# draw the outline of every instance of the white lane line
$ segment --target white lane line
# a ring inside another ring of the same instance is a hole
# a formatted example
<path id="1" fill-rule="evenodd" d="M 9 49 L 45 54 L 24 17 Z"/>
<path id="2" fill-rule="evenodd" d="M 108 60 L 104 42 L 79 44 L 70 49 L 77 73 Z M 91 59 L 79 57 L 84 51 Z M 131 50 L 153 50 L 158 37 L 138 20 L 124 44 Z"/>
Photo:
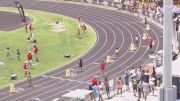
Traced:
<path id="1" fill-rule="evenodd" d="M 109 52 L 112 48 L 114 45 L 116 41 L 116 37 L 115 37 L 115 34 L 113 30 L 109 27 L 107 25 L 104 26 L 108 27 L 113 32 L 113 35 L 114 35 L 115 39 L 112 46 L 109 49 L 105 54 L 107 54 L 107 52 Z M 106 33 L 107 36 L 107 34 L 106 31 L 102 27 L 95 23 L 96 25 L 99 26 L 101 29 L 104 30 L 105 33 Z M 39 96 L 43 94 L 46 94 L 47 92 L 46 93 L 43 93 L 37 96 Z M 49 92 L 49 91 L 53 91 L 53 89 L 48 91 Z M 67 83 L 66 85 L 70 84 L 70 83 Z M 21 97 L 18 97 L 18 98 L 21 98 Z M 93 68 L 90 68 L 93 69 Z M 57 87 L 60 88 L 60 87 Z M 106 36 L 106 37 L 108 37 Z M 96 68 L 94 67 L 94 68 Z M 107 39 L 106 39 L 107 40 Z M 107 42 L 107 41 L 106 42 Z M 83 77 L 84 78 L 84 77 Z M 57 88 L 56 88 L 57 89 Z M 17 98 L 16 99 L 17 99 Z"/>
<path id="2" fill-rule="evenodd" d="M 96 33 L 97 37 L 97 39 L 94 45 L 93 46 L 88 52 L 81 56 L 82 57 L 86 55 L 94 49 L 97 44 L 99 40 L 99 35 L 97 30 L 92 26 L 88 24 L 87 25 L 92 27 L 90 28 L 93 28 Z M 89 60 L 95 56 L 97 54 L 103 49 L 107 42 L 107 40 L 106 40 L 102 47 L 100 48 L 98 52 L 92 55 L 88 58 L 85 60 L 83 61 L 85 62 Z M 64 67 L 72 63 L 78 59 L 76 59 L 68 63 L 63 66 Z M 59 66 L 57 68 L 50 70 L 46 72 L 42 73 L 43 74 L 54 71 L 54 70 L 58 68 Z M 44 79 L 39 79 L 41 80 L 37 80 L 33 81 L 33 83 L 36 82 L 43 80 Z M 24 84 L 26 85 L 19 86 L 21 87 L 28 86 L 28 84 Z M 57 73 L 52 75 L 56 75 L 56 74 L 64 72 L 64 71 L 60 72 Z M 77 63 L 76 65 L 75 65 L 72 67 L 70 68 L 72 68 L 78 65 Z M 5 93 L 1 93 L 4 94 L 8 92 L 3 92 Z M 107 38 L 107 34 L 106 37 Z M 103 56 L 102 55 L 102 57 L 103 57 Z M 90 65 L 90 64 L 89 63 L 89 65 Z M 29 89 L 30 89 L 30 88 L 29 87 Z M 1 99 L 1 98 L 0 97 L 0 99 Z"/>
<path id="3" fill-rule="evenodd" d="M 37 90 L 27 94 L 25 94 L 22 96 L 16 98 L 12 100 L 12 101 L 22 97 L 26 95 L 28 95 L 34 92 L 41 90 L 42 89 L 39 89 Z M 107 44 L 107 34 L 105 30 L 100 26 L 96 24 L 98 26 L 105 32 L 106 37 L 106 41 L 105 41 Z M 48 92 L 51 91 L 53 90 L 49 90 Z M 70 83 L 65 84 L 68 85 Z M 114 43 L 113 44 L 116 42 L 114 40 Z M 111 47 L 109 50 L 110 52 Z M 3 99 L 6 98 L 5 96 Z M 45 86 L 48 87 L 50 86 Z M 62 86 L 58 87 L 59 88 Z M 44 93 L 40 94 L 41 95 Z M 112 45 L 112 46 L 113 46 L 114 45 Z M 99 56 L 99 58 L 100 58 L 100 57 Z M 64 86 L 65 86 L 65 85 L 64 84 Z M 56 89 L 57 89 L 57 88 L 56 87 Z M 47 93 L 47 92 L 46 91 L 46 93 Z"/>
<path id="4" fill-rule="evenodd" d="M 157 46 L 156 50 L 158 48 Z M 146 54 L 146 51 L 145 52 Z"/>

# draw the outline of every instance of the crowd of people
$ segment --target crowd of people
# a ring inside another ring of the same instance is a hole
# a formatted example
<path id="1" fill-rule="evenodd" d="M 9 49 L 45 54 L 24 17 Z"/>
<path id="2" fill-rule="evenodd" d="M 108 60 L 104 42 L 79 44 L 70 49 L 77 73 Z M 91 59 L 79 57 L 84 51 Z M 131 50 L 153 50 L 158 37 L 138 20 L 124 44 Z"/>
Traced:
<path id="1" fill-rule="evenodd" d="M 37 42 L 34 35 L 32 24 L 31 23 L 28 25 L 27 26 L 29 33 L 29 37 L 27 39 L 28 43 L 30 43 L 30 47 L 27 48 L 28 53 L 26 57 L 26 61 L 25 59 L 23 67 L 24 73 L 24 77 L 26 77 L 30 87 L 32 87 L 32 81 L 31 77 L 30 68 L 32 68 L 32 64 L 36 62 L 38 65 L 39 61 L 38 54 L 39 50 L 37 46 Z M 7 47 L 6 50 L 6 58 L 8 59 L 12 59 L 13 53 L 10 51 L 14 50 L 9 47 Z M 22 59 L 21 52 L 24 50 L 17 49 L 16 52 L 16 57 L 18 61 L 22 61 L 22 60 L 21 57 Z"/>
<path id="2" fill-rule="evenodd" d="M 117 89 L 117 91 L 116 95 L 120 95 L 119 94 L 123 95 L 122 91 L 128 91 L 132 90 L 134 95 L 137 99 L 137 101 L 141 101 L 143 99 L 146 101 L 149 94 L 155 95 L 154 91 L 155 91 L 157 87 L 159 87 L 162 82 L 162 75 L 159 73 L 157 73 L 153 65 L 151 68 L 152 69 L 144 68 L 140 67 L 130 70 L 125 71 L 124 74 L 119 77 L 116 78 L 114 83 L 116 83 L 112 85 Z M 102 96 L 105 92 L 107 96 L 107 98 L 111 98 L 112 96 L 112 94 L 110 94 L 111 90 L 109 90 L 113 88 L 114 87 L 110 87 L 110 85 L 108 77 L 104 77 L 104 80 L 98 80 L 97 76 L 94 76 L 91 81 L 90 85 L 89 86 L 89 90 L 92 90 L 92 93 L 90 93 L 91 101 L 104 101 L 104 99 Z"/>

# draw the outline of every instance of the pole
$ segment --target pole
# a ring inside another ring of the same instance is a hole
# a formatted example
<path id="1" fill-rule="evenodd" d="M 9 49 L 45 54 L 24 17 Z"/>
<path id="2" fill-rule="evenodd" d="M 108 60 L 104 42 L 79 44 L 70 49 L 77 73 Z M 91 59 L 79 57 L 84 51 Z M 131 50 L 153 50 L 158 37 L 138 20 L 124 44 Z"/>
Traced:
<path id="1" fill-rule="evenodd" d="M 163 39 L 163 83 L 162 87 L 159 91 L 159 96 L 160 101 L 175 101 L 175 90 L 173 89 L 172 82 L 172 44 L 173 28 L 172 11 L 172 6 L 173 8 L 172 3 L 173 5 L 172 0 L 164 0 L 163 5 L 163 35 L 164 36 Z"/>
<path id="2" fill-rule="evenodd" d="M 172 13 L 172 0 L 164 0 L 164 4 L 163 7 L 164 11 L 163 16 L 163 30 L 164 28 L 163 33 L 164 36 L 163 41 L 163 49 L 164 51 L 163 56 L 164 54 L 163 63 L 164 67 L 163 76 L 163 86 L 164 88 L 168 88 L 172 87 L 172 62 L 171 64 L 172 60 L 172 40 L 173 28 Z"/>

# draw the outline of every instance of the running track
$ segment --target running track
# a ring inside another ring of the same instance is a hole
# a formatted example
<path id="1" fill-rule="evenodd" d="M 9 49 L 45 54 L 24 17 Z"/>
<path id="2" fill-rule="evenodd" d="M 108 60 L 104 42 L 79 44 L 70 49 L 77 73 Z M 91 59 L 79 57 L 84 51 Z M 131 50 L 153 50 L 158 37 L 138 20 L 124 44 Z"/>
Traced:
<path id="1" fill-rule="evenodd" d="M 92 26 L 97 33 L 97 40 L 94 46 L 89 52 L 85 54 L 82 58 L 85 63 L 84 72 L 80 73 L 74 77 L 70 79 L 64 79 L 64 72 L 66 68 L 77 69 L 78 67 L 78 59 L 62 67 L 50 72 L 44 74 L 44 75 L 33 78 L 33 84 L 36 87 L 29 88 L 26 82 L 17 83 L 16 88 L 23 88 L 24 90 L 12 95 L 8 94 L 9 88 L 4 88 L 0 90 L 0 101 L 35 101 L 39 100 L 44 101 L 50 101 L 56 98 L 60 98 L 64 94 L 72 90 L 80 88 L 87 88 L 88 86 L 87 82 L 95 75 L 99 76 L 100 74 L 98 64 L 101 60 L 101 59 L 105 59 L 107 55 L 113 56 L 116 48 L 119 47 L 120 49 L 120 58 L 114 58 L 114 62 L 106 67 L 106 75 L 111 79 L 115 77 L 120 76 L 124 71 L 133 67 L 137 67 L 153 61 L 149 59 L 149 53 L 148 48 L 146 43 L 140 38 L 140 42 L 137 47 L 137 51 L 133 52 L 129 52 L 129 45 L 134 41 L 135 34 L 142 38 L 142 35 L 145 31 L 144 25 L 140 21 L 138 18 L 130 16 L 120 13 L 98 8 L 62 3 L 42 1 L 26 0 L 19 0 L 26 9 L 31 9 L 61 14 L 72 17 L 77 18 L 77 16 L 81 16 L 83 21 Z M 151 29 L 149 32 L 149 36 L 156 38 L 156 44 L 153 49 L 155 51 L 162 49 L 162 29 L 151 23 Z M 7 7 L 14 7 L 14 2 L 11 0 L 0 0 L 0 6 Z"/>

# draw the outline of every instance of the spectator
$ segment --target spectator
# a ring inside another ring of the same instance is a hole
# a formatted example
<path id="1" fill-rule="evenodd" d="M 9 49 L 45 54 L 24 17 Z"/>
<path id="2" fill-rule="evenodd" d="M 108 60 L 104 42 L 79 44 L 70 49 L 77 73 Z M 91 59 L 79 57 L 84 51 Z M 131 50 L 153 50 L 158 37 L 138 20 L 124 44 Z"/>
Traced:
<path id="1" fill-rule="evenodd" d="M 121 77 L 119 77 L 119 79 L 117 83 L 117 96 L 119 94 L 119 90 L 120 90 L 120 94 L 122 94 L 123 80 L 122 82 Z"/>
<path id="2" fill-rule="evenodd" d="M 143 98 L 144 97 L 143 88 L 143 82 L 141 80 L 138 85 L 137 91 L 138 93 L 138 99 L 140 99 L 143 94 Z"/>
<path id="3" fill-rule="evenodd" d="M 93 92 L 91 93 L 90 94 L 91 101 L 96 101 L 95 97 L 94 96 Z M 93 91 L 91 83 L 89 86 L 89 90 L 92 90 Z"/>
<path id="4" fill-rule="evenodd" d="M 130 76 L 127 72 L 126 70 L 125 73 L 124 78 L 126 86 L 126 90 L 129 90 L 129 76 Z"/>
<path id="5" fill-rule="evenodd" d="M 134 96 L 136 96 L 137 91 L 137 87 L 138 83 L 135 75 L 134 77 L 133 75 L 132 79 L 132 83 Z"/>
<path id="6" fill-rule="evenodd" d="M 99 100 L 99 91 L 97 86 L 93 84 L 92 85 L 93 93 L 95 96 L 95 98 Z"/>
<path id="7" fill-rule="evenodd" d="M 104 82 L 105 87 L 106 91 L 107 97 L 110 98 L 110 88 L 109 83 L 107 77 L 105 77 Z"/>
<path id="8" fill-rule="evenodd" d="M 94 76 L 92 80 L 91 79 L 92 84 L 97 86 L 98 85 L 98 81 L 96 76 Z"/>
<path id="9" fill-rule="evenodd" d="M 154 76 L 151 76 L 149 82 L 150 80 L 150 87 L 153 94 L 154 95 L 155 84 L 155 80 Z"/>
<path id="10" fill-rule="evenodd" d="M 145 101 L 147 100 L 147 97 L 149 93 L 149 83 L 144 82 L 143 85 L 143 89 L 144 97 Z"/>

